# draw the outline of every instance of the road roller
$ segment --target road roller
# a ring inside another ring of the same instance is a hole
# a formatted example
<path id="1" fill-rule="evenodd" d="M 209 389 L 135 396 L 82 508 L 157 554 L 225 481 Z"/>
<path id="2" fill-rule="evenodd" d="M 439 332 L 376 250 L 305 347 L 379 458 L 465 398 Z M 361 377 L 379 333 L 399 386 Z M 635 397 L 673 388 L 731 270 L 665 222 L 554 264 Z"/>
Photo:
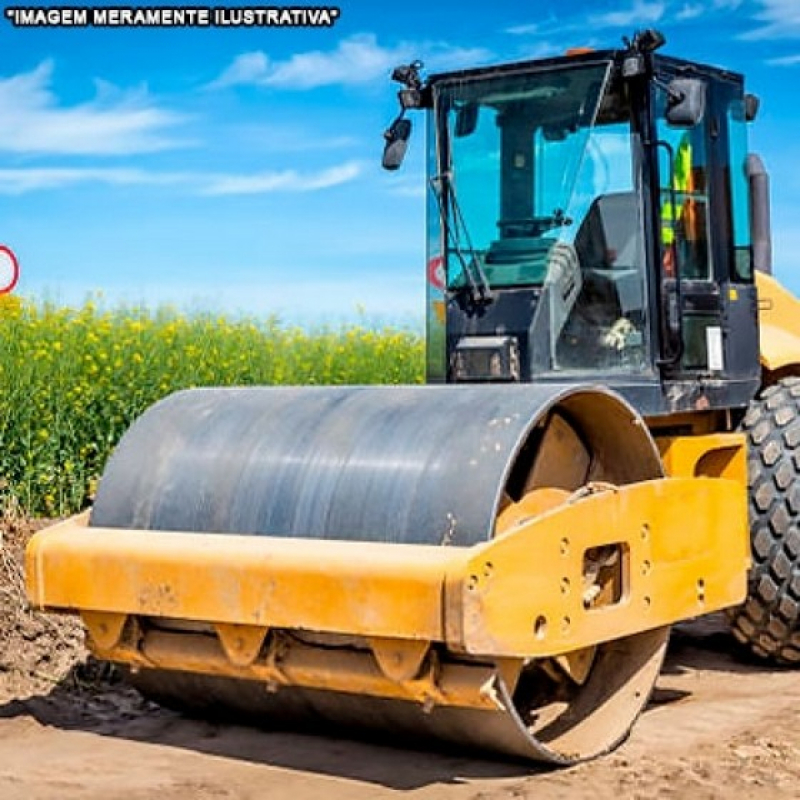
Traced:
<path id="1" fill-rule="evenodd" d="M 396 68 L 400 111 L 385 133 L 384 167 L 397 170 L 411 139 L 414 114 L 427 120 L 427 381 L 425 386 L 197 388 L 168 396 L 144 413 L 124 436 L 106 466 L 91 510 L 36 534 L 27 550 L 27 592 L 37 609 L 80 614 L 96 657 L 123 665 L 130 681 L 147 696 L 169 706 L 256 720 L 261 726 L 386 736 L 393 743 L 445 742 L 474 752 L 565 765 L 606 753 L 625 739 L 657 681 L 672 624 L 725 609 L 736 639 L 759 656 L 787 666 L 800 660 L 800 305 L 771 275 L 768 174 L 746 141 L 759 104 L 736 72 L 665 56 L 660 32 L 646 29 L 614 50 L 577 50 L 558 57 L 425 76 L 419 61 Z"/>

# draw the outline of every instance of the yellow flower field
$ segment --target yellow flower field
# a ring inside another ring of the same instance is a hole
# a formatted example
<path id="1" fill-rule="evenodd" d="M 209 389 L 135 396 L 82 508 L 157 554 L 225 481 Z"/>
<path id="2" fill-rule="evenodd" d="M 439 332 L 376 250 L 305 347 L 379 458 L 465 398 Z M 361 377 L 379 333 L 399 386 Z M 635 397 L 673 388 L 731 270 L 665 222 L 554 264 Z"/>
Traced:
<path id="1" fill-rule="evenodd" d="M 386 328 L 378 331 L 356 325 L 310 331 L 281 325 L 278 320 L 233 319 L 203 314 L 187 316 L 166 308 L 154 311 L 138 308 L 103 310 L 89 300 L 80 308 L 66 308 L 0 296 L 0 492 L 16 499 L 28 514 L 51 516 L 74 512 L 87 504 L 108 455 L 131 422 L 149 405 L 171 392 L 188 387 L 220 385 L 418 383 L 424 379 L 424 347 L 422 337 L 409 330 Z"/>

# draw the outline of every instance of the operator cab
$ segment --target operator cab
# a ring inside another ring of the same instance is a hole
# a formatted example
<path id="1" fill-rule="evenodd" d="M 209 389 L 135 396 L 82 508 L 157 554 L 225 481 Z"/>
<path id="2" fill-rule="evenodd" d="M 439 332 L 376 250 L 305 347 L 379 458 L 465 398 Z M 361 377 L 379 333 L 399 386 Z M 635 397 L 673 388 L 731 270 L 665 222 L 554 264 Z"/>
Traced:
<path id="1" fill-rule="evenodd" d="M 756 305 L 749 217 L 746 123 L 754 115 L 755 99 L 745 95 L 741 75 L 656 54 L 664 38 L 648 30 L 621 49 L 435 75 L 422 83 L 415 63 L 394 75 L 407 86 L 400 94 L 402 112 L 387 132 L 386 167 L 396 168 L 410 134 L 406 108 L 425 107 L 428 121 L 428 380 L 434 382 L 597 380 L 620 390 L 646 415 L 746 405 L 757 389 L 760 376 Z"/>

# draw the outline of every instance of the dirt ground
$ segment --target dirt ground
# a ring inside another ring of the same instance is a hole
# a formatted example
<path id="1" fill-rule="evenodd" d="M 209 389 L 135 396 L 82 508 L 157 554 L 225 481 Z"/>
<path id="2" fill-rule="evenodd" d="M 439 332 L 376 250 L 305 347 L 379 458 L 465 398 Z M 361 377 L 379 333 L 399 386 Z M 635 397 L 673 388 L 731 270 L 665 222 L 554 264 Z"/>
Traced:
<path id="1" fill-rule="evenodd" d="M 719 615 L 681 626 L 674 632 L 668 658 L 652 701 L 627 743 L 610 756 L 566 770 L 546 770 L 450 753 L 414 752 L 372 744 L 192 720 L 158 708 L 116 681 L 114 673 L 86 658 L 80 626 L 74 621 L 34 614 L 24 608 L 20 554 L 32 526 L 12 518 L 5 520 L 5 547 L 0 553 L 0 798 L 7 800 L 81 800 L 211 798 L 272 798 L 349 800 L 396 797 L 489 800 L 504 798 L 745 798 L 800 798 L 800 671 L 774 669 L 750 662 L 738 652 Z"/>

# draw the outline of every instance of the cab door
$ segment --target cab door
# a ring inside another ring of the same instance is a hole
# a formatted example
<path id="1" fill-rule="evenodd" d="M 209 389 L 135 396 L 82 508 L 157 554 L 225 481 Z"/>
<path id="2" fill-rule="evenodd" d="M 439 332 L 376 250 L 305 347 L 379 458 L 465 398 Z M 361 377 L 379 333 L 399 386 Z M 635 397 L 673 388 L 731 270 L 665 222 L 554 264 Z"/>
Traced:
<path id="1" fill-rule="evenodd" d="M 753 284 L 747 208 L 746 145 L 741 87 L 707 76 L 701 80 L 705 94 L 702 118 L 692 126 L 673 126 L 666 117 L 670 98 L 664 86 L 654 86 L 659 160 L 660 251 L 662 278 L 673 290 L 666 295 L 666 302 L 678 307 L 664 310 L 668 318 L 677 322 L 674 351 L 667 373 L 674 377 L 748 379 L 758 368 L 758 343 L 756 301 Z"/>

